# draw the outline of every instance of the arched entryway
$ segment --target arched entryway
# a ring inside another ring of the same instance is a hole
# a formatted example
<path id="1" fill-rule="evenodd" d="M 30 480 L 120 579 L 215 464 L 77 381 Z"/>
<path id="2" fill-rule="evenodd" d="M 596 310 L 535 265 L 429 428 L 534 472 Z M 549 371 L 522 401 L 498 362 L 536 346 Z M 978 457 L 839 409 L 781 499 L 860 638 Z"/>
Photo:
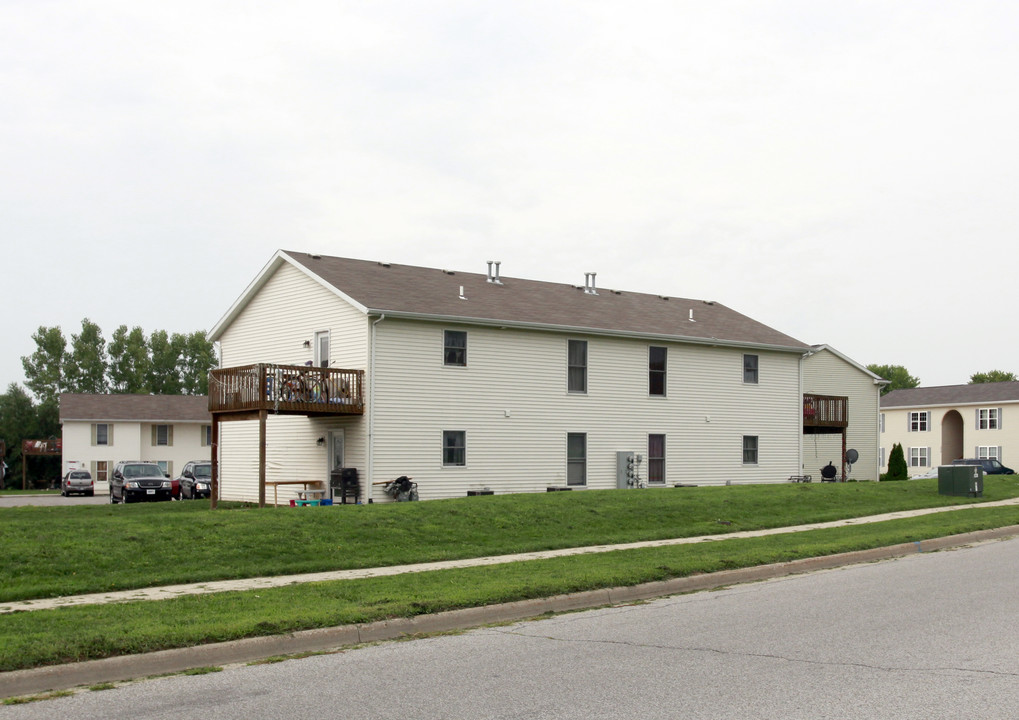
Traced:
<path id="1" fill-rule="evenodd" d="M 950 465 L 952 461 L 963 457 L 963 420 L 959 412 L 951 409 L 944 417 L 942 421 L 941 465 Z"/>

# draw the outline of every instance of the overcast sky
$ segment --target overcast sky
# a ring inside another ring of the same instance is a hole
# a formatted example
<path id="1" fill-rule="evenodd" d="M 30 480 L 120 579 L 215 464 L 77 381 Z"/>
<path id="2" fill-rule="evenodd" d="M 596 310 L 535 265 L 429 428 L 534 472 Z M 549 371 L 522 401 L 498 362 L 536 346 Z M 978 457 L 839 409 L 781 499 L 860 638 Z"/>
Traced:
<path id="1" fill-rule="evenodd" d="M 902 364 L 926 386 L 965 383 L 975 371 L 1019 370 L 1012 290 L 1019 225 L 1019 3 L 974 1 L 666 1 L 262 1 L 0 0 L 0 295 L 5 326 L 0 347 L 0 390 L 24 379 L 20 358 L 34 350 L 31 334 L 40 326 L 60 326 L 69 339 L 87 316 L 110 337 L 119 324 L 184 333 L 212 327 L 279 248 L 482 273 L 488 260 L 502 260 L 502 275 L 578 284 L 593 270 L 601 287 L 718 301 L 807 343 L 828 343 L 860 363 Z"/>

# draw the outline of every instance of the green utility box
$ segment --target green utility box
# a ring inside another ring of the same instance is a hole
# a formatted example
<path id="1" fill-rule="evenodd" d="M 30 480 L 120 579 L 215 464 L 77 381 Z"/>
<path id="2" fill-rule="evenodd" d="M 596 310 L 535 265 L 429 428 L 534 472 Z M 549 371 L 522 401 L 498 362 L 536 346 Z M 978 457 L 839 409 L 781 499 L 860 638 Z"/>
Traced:
<path id="1" fill-rule="evenodd" d="M 983 483 L 984 475 L 982 467 L 975 465 L 953 465 L 951 466 L 939 466 L 938 471 L 938 482 L 939 494 L 957 496 L 983 497 Z"/>

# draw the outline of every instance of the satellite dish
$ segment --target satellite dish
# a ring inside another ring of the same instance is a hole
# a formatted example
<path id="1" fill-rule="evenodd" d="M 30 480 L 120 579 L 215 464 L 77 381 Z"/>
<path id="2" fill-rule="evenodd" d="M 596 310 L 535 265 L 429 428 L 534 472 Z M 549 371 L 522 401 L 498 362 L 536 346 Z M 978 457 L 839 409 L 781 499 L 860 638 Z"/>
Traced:
<path id="1" fill-rule="evenodd" d="M 859 453 L 854 449 L 849 449 L 846 452 L 845 460 L 851 465 L 857 462 L 859 458 Z"/>

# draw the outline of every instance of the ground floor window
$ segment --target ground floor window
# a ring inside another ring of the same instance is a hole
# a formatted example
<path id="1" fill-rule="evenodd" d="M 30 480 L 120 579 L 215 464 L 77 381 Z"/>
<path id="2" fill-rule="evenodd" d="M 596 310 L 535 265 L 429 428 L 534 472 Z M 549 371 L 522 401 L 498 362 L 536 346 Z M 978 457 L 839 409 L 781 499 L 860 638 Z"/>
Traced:
<path id="1" fill-rule="evenodd" d="M 567 438 L 567 484 L 571 486 L 581 486 L 586 485 L 586 433 L 568 433 Z"/>
<path id="2" fill-rule="evenodd" d="M 465 466 L 465 431 L 443 431 L 443 466 Z"/>
<path id="3" fill-rule="evenodd" d="M 977 459 L 988 459 L 1001 460 L 1001 448 L 998 446 L 977 446 Z"/>
<path id="4" fill-rule="evenodd" d="M 648 449 L 647 456 L 648 460 L 647 471 L 647 479 L 650 484 L 664 484 L 666 480 L 665 465 L 665 442 L 666 438 L 664 434 L 650 434 L 648 437 Z"/>
<path id="5" fill-rule="evenodd" d="M 173 470 L 173 465 L 172 461 L 156 461 L 156 463 L 165 476 L 172 476 Z"/>
<path id="6" fill-rule="evenodd" d="M 930 464 L 929 460 L 930 454 L 930 448 L 924 447 L 910 447 L 910 467 L 928 467 Z"/>
<path id="7" fill-rule="evenodd" d="M 758 456 L 759 440 L 758 436 L 743 436 L 743 464 L 758 464 Z"/>
<path id="8" fill-rule="evenodd" d="M 94 482 L 108 482 L 108 461 L 96 461 L 95 464 L 93 475 Z"/>

